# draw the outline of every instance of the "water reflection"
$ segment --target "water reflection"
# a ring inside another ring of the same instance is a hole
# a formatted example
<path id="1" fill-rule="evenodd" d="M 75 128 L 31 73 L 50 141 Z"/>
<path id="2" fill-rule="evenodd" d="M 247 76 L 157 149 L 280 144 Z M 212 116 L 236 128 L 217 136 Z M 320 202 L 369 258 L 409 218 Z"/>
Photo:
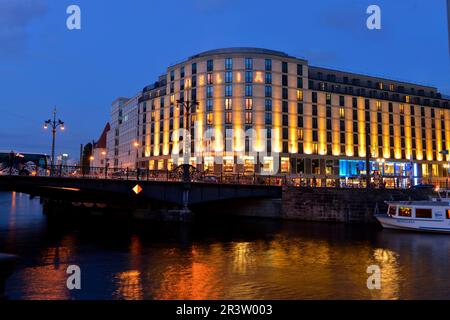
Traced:
<path id="1" fill-rule="evenodd" d="M 136 225 L 93 220 L 67 223 L 48 220 L 42 213 L 39 201 L 30 199 L 26 196 L 0 193 L 0 202 L 5 205 L 0 208 L 0 251 L 16 253 L 24 258 L 7 286 L 8 294 L 13 299 L 178 299 L 396 299 L 449 298 L 450 276 L 447 271 L 449 267 L 450 237 L 443 235 L 415 234 L 354 226 L 262 220 L 245 220 L 195 223 L 191 225 L 179 225 L 154 222 Z M 73 292 L 66 289 L 66 267 L 71 264 L 81 265 L 83 278 L 81 291 Z M 381 267 L 381 290 L 367 290 L 367 267 L 373 263 Z"/>

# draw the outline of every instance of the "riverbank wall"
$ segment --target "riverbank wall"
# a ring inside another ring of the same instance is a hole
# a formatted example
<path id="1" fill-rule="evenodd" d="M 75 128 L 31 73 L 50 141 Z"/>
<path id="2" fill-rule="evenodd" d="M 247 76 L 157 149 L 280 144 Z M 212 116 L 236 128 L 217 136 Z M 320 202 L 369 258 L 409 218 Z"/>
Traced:
<path id="1" fill-rule="evenodd" d="M 431 196 L 435 196 L 433 189 L 424 188 L 422 189 L 348 189 L 326 188 L 312 188 L 284 187 L 282 192 L 281 209 L 281 219 L 330 222 L 351 223 L 375 223 L 374 212 L 384 213 L 388 210 L 385 201 L 410 200 L 427 200 Z"/>

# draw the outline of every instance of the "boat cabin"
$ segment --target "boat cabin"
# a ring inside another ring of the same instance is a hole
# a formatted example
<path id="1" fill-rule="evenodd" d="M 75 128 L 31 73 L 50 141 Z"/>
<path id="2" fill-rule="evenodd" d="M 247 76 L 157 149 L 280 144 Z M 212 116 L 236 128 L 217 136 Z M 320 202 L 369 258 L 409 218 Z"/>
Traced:
<path id="1" fill-rule="evenodd" d="M 388 212 L 388 216 L 397 218 L 422 219 L 433 219 L 437 220 L 450 219 L 450 206 L 448 203 L 444 202 L 441 203 L 436 201 L 426 201 L 426 202 L 419 204 L 417 202 L 413 204 L 404 203 L 393 203 L 389 204 Z"/>

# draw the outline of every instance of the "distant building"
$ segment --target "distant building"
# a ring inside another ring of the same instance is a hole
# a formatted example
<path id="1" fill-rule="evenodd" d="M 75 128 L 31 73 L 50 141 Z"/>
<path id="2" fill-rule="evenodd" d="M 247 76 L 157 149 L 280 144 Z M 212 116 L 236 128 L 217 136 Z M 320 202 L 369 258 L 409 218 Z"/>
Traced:
<path id="1" fill-rule="evenodd" d="M 138 144 L 137 140 L 138 120 L 138 103 L 141 93 L 140 93 L 131 98 L 125 98 L 121 97 L 115 100 L 112 104 L 110 116 L 110 129 L 107 134 L 106 142 L 107 156 L 109 167 L 135 169 L 138 149 L 137 148 Z"/>
<path id="2" fill-rule="evenodd" d="M 107 161 L 107 134 L 110 130 L 110 125 L 108 122 L 98 140 L 94 143 L 92 157 L 93 155 L 93 160 L 91 160 L 91 166 L 94 167 L 104 167 Z"/>
<path id="3" fill-rule="evenodd" d="M 69 155 L 64 153 L 65 154 L 59 154 L 57 157 L 56 165 L 61 165 L 66 166 L 67 164 L 68 159 L 69 161 Z"/>

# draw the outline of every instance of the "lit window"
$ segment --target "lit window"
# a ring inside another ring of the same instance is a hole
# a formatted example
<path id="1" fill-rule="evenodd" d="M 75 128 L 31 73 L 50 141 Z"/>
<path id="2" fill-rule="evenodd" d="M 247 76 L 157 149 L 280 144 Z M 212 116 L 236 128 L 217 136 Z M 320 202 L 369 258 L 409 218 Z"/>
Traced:
<path id="1" fill-rule="evenodd" d="M 390 84 L 389 87 L 390 91 L 394 91 L 395 86 L 392 84 Z"/>
<path id="2" fill-rule="evenodd" d="M 227 110 L 231 110 L 232 108 L 232 99 L 228 98 L 226 98 L 225 101 L 225 109 Z"/>
<path id="3" fill-rule="evenodd" d="M 208 113 L 207 116 L 207 124 L 212 124 L 213 120 L 213 115 L 212 113 Z"/>
<path id="4" fill-rule="evenodd" d="M 402 104 L 399 105 L 400 113 L 402 113 L 403 115 L 404 111 L 404 105 Z"/>
<path id="5" fill-rule="evenodd" d="M 253 107 L 253 99 L 249 98 L 248 99 L 247 97 L 245 106 L 246 110 L 251 110 Z"/>
<path id="6" fill-rule="evenodd" d="M 208 73 L 207 76 L 207 84 L 209 85 L 213 84 L 213 75 L 212 73 Z"/>
<path id="7" fill-rule="evenodd" d="M 252 112 L 246 112 L 245 115 L 245 123 L 248 124 L 252 124 Z"/>
<path id="8" fill-rule="evenodd" d="M 410 103 L 410 96 L 408 95 L 409 96 L 405 96 L 405 101 L 406 103 Z"/>
<path id="9" fill-rule="evenodd" d="M 317 143 L 313 143 L 313 153 L 316 154 L 318 153 L 318 144 Z"/>
<path id="10" fill-rule="evenodd" d="M 227 110 L 225 117 L 225 121 L 228 125 L 229 124 L 232 122 L 232 112 L 228 111 Z"/>
<path id="11" fill-rule="evenodd" d="M 345 110 L 342 106 L 339 110 L 340 115 L 341 116 L 339 117 L 343 119 L 345 116 Z"/>
<path id="12" fill-rule="evenodd" d="M 301 90 L 297 90 L 297 100 L 299 101 L 303 101 L 303 91 Z"/>
<path id="13" fill-rule="evenodd" d="M 381 109 L 381 101 L 377 100 L 376 103 L 376 107 L 379 112 Z"/>
<path id="14" fill-rule="evenodd" d="M 285 157 L 282 157 L 281 159 L 280 168 L 282 173 L 288 173 L 289 171 L 289 158 Z"/>
<path id="15" fill-rule="evenodd" d="M 408 207 L 399 207 L 399 211 L 398 215 L 402 217 L 411 217 L 412 215 L 412 208 Z"/>
<path id="16" fill-rule="evenodd" d="M 388 213 L 388 215 L 393 216 L 397 215 L 396 214 L 397 208 L 396 206 L 391 206 L 393 205 L 389 206 Z"/>

